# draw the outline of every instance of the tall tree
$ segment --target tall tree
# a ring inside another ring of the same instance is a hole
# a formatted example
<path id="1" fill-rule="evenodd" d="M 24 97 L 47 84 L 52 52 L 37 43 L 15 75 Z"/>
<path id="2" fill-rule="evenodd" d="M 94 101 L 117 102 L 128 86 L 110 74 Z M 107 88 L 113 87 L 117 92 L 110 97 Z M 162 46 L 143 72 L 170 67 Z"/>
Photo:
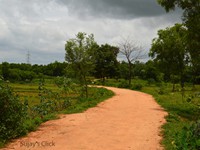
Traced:
<path id="1" fill-rule="evenodd" d="M 95 43 L 93 34 L 89 35 L 88 35 L 85 33 L 79 32 L 74 39 L 70 39 L 66 42 L 65 47 L 66 52 L 65 59 L 69 64 L 69 65 L 73 71 L 74 71 L 77 78 L 79 79 L 80 83 L 84 88 L 85 96 L 88 97 L 88 87 L 87 78 L 86 78 L 89 73 L 94 66 L 93 65 L 93 55 L 92 55 L 94 50 L 97 46 L 96 41 Z"/>
<path id="2" fill-rule="evenodd" d="M 165 8 L 165 9 L 168 13 L 170 10 L 174 10 L 177 7 L 181 8 L 183 11 L 183 15 L 182 20 L 183 18 L 183 24 L 187 27 L 188 31 L 187 37 L 188 47 L 188 51 L 190 54 L 192 67 L 193 69 L 194 82 L 195 82 L 195 78 L 196 76 L 200 76 L 200 33 L 200 0 L 157 0 L 160 5 Z"/>
<path id="3" fill-rule="evenodd" d="M 116 76 L 117 72 L 118 65 L 117 56 L 119 52 L 119 48 L 112 46 L 108 44 L 104 44 L 106 45 L 101 45 L 100 47 L 96 49 L 95 56 L 95 76 L 102 79 L 103 84 L 105 80 L 105 77 L 112 77 Z"/>
<path id="4" fill-rule="evenodd" d="M 133 62 L 141 59 L 144 58 L 145 54 L 143 48 L 140 46 L 135 42 L 131 40 L 129 39 L 131 38 L 126 38 L 128 39 L 123 39 L 120 43 L 119 45 L 119 49 L 120 53 L 126 57 L 128 63 L 129 69 L 128 68 L 129 72 L 129 77 L 128 75 L 129 82 L 129 86 L 131 86 L 132 72 Z"/>
<path id="5" fill-rule="evenodd" d="M 186 65 L 188 61 L 188 54 L 186 50 L 187 45 L 186 45 L 185 41 L 186 35 L 186 28 L 185 28 L 180 24 L 176 24 L 176 25 L 170 28 L 166 28 L 165 30 L 159 30 L 158 33 L 158 38 L 153 39 L 152 46 L 149 55 L 159 64 L 161 69 L 165 74 L 166 75 L 170 75 L 174 76 L 176 75 L 180 76 L 181 84 L 182 87 L 184 87 L 184 72 Z"/>

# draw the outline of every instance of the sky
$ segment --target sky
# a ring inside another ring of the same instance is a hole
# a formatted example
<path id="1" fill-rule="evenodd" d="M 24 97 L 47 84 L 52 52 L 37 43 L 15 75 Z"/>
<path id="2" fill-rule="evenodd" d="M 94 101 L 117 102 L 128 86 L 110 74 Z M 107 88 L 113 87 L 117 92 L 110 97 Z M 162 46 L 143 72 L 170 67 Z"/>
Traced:
<path id="1" fill-rule="evenodd" d="M 170 13 L 166 13 L 164 9 L 159 5 L 158 5 L 156 0 L 0 0 L 0 63 L 6 61 L 12 63 L 26 63 L 28 52 L 30 56 L 29 60 L 31 64 L 46 64 L 57 61 L 62 62 L 64 61 L 65 53 L 65 42 L 71 38 L 75 38 L 75 35 L 79 32 L 84 32 L 88 34 L 94 34 L 95 41 L 100 45 L 107 43 L 116 47 L 125 38 L 129 38 L 140 45 L 148 52 L 151 46 L 152 41 L 157 35 L 157 31 L 173 25 L 178 22 L 181 22 L 181 11 L 174 11 Z"/>

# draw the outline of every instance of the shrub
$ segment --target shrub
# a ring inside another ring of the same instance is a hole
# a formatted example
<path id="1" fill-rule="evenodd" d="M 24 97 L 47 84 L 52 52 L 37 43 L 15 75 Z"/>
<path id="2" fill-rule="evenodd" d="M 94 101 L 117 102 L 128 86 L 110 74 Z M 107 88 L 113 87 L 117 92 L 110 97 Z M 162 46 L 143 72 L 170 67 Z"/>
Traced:
<path id="1" fill-rule="evenodd" d="M 165 88 L 161 87 L 160 87 L 158 91 L 158 94 L 162 95 L 165 94 Z"/>
<path id="2" fill-rule="evenodd" d="M 180 131 L 175 137 L 174 144 L 174 148 L 178 150 L 189 150 L 200 149 L 200 121 L 196 122 L 198 123 L 192 123 L 191 125 L 187 126 L 184 127 L 181 133 Z"/>
<path id="3" fill-rule="evenodd" d="M 127 81 L 121 81 L 123 82 L 119 83 L 118 87 L 121 88 L 129 88 L 130 87 Z"/>
<path id="4" fill-rule="evenodd" d="M 133 90 L 142 90 L 143 85 L 139 83 L 135 84 L 130 88 Z"/>
<path id="5" fill-rule="evenodd" d="M 1 83 L 0 88 L 0 129 L 0 142 L 4 143 L 8 140 L 14 138 L 15 138 L 26 133 L 26 130 L 23 125 L 25 120 L 26 112 L 24 106 L 20 101 L 18 97 L 18 96 L 13 93 L 12 89 L 3 83 Z"/>
<path id="6" fill-rule="evenodd" d="M 155 79 L 151 78 L 150 77 L 147 81 L 147 84 L 150 85 L 155 84 L 156 83 Z"/>

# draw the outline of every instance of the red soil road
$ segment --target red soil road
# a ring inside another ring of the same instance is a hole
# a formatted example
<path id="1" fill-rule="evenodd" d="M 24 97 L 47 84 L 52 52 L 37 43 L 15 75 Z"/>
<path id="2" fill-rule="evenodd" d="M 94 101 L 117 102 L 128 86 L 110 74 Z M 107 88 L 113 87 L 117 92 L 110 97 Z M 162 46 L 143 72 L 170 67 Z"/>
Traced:
<path id="1" fill-rule="evenodd" d="M 143 93 L 125 89 L 106 87 L 108 89 L 113 91 L 116 95 L 109 99 L 101 103 L 96 107 L 89 109 L 83 113 L 66 115 L 61 115 L 60 119 L 56 120 L 52 120 L 42 124 L 37 131 L 31 133 L 26 137 L 15 140 L 2 150 L 39 150 L 43 149 L 50 150 L 161 150 L 163 149 L 160 143 L 162 138 L 160 135 L 161 127 L 165 122 L 164 118 L 167 114 L 155 101 L 152 96 Z"/>

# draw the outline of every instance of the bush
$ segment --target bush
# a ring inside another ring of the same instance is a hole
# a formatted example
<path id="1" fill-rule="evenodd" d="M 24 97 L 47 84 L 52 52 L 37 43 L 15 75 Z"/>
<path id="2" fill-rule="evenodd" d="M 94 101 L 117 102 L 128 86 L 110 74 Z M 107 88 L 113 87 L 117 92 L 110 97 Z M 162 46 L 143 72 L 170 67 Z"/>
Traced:
<path id="1" fill-rule="evenodd" d="M 135 84 L 130 88 L 133 90 L 142 90 L 143 85 L 139 83 Z"/>
<path id="2" fill-rule="evenodd" d="M 26 114 L 26 112 L 24 106 L 20 101 L 18 97 L 18 96 L 13 93 L 12 89 L 3 83 L 1 83 L 0 88 L 0 129 L 0 142 L 3 143 L 10 139 L 15 138 L 26 133 L 26 130 L 23 125 L 25 120 Z"/>
<path id="3" fill-rule="evenodd" d="M 198 123 L 192 123 L 191 125 L 187 126 L 184 127 L 181 133 L 180 131 L 175 137 L 174 144 L 174 148 L 178 150 L 189 150 L 200 149 L 200 121 L 196 122 Z"/>
<path id="4" fill-rule="evenodd" d="M 158 94 L 163 95 L 165 94 L 165 88 L 164 87 L 160 87 L 158 91 Z"/>
<path id="5" fill-rule="evenodd" d="M 150 77 L 147 81 L 147 84 L 150 85 L 155 84 L 156 83 L 155 79 L 151 78 Z"/>
<path id="6" fill-rule="evenodd" d="M 121 88 L 129 88 L 130 87 L 127 81 L 121 81 L 123 82 L 119 83 L 118 87 Z"/>

